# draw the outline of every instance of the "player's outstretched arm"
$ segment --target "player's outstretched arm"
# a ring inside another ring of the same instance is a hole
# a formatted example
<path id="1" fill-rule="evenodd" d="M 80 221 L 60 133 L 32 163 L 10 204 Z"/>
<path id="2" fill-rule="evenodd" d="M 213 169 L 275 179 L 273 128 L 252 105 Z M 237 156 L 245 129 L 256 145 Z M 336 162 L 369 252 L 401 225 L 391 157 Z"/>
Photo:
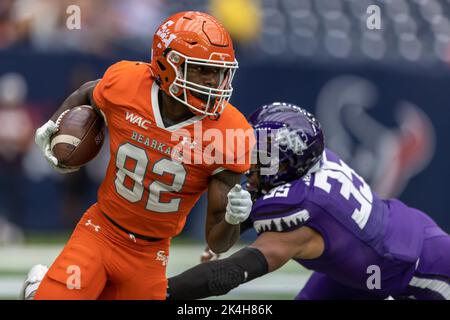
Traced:
<path id="1" fill-rule="evenodd" d="M 213 261 L 219 259 L 221 255 L 214 252 L 207 246 L 206 246 L 200 257 L 200 262 L 205 263 L 203 262 Z M 240 235 L 241 235 L 251 228 L 253 228 L 253 224 L 250 218 L 248 218 L 248 219 L 241 223 L 240 224 Z"/>
<path id="2" fill-rule="evenodd" d="M 268 272 L 268 265 L 263 253 L 256 249 L 247 247 L 240 250 L 229 257 L 224 259 L 202 263 L 178 275 L 168 279 L 167 300 L 185 300 L 200 299 L 212 296 L 218 296 L 223 295 L 243 283 L 264 275 Z"/>
<path id="3" fill-rule="evenodd" d="M 78 170 L 77 168 L 63 168 L 59 166 L 58 161 L 51 152 L 50 147 L 50 138 L 58 129 L 57 120 L 61 114 L 67 110 L 80 105 L 91 105 L 96 108 L 92 95 L 95 87 L 99 80 L 91 81 L 84 84 L 67 98 L 53 115 L 46 123 L 36 130 L 35 137 L 35 142 L 43 154 L 45 158 L 55 170 L 61 173 L 69 173 Z"/>
<path id="4" fill-rule="evenodd" d="M 181 300 L 200 299 L 212 296 L 219 296 L 227 293 L 241 284 L 262 276 L 279 268 L 292 258 L 308 256 L 312 254 L 311 249 L 313 245 L 314 234 L 305 228 L 300 228 L 293 231 L 287 232 L 266 232 L 260 235 L 250 246 L 240 250 L 229 257 L 224 259 L 202 263 L 176 276 L 169 278 L 168 286 L 167 299 L 172 300 Z"/>
<path id="5" fill-rule="evenodd" d="M 240 231 L 240 223 L 246 220 L 250 214 L 252 203 L 250 194 L 240 186 L 241 174 L 232 172 L 227 170 L 221 172 L 212 176 L 208 186 L 208 202 L 206 223 L 205 228 L 206 240 L 209 247 L 214 253 L 221 253 L 227 251 L 238 240 Z"/>

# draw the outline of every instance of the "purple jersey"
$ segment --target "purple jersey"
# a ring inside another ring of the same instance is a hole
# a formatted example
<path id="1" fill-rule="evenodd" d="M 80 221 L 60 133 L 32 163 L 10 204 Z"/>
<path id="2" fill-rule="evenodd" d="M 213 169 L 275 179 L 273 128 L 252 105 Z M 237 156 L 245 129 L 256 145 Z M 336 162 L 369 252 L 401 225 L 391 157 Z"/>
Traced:
<path id="1" fill-rule="evenodd" d="M 325 250 L 319 258 L 311 260 L 296 260 L 307 268 L 325 274 L 331 278 L 351 288 L 368 291 L 367 281 L 373 266 L 379 267 L 381 279 L 381 288 L 375 294 L 382 296 L 400 294 L 408 284 L 414 274 L 418 260 L 421 254 L 424 238 L 424 228 L 436 226 L 430 218 L 418 210 L 408 207 L 398 200 L 382 200 L 372 191 L 369 185 L 334 153 L 326 149 L 321 163 L 321 169 L 300 179 L 275 188 L 255 202 L 251 215 L 257 233 L 272 231 L 280 232 L 293 230 L 302 226 L 311 227 L 321 234 L 325 243 Z M 436 232 L 445 234 L 439 228 Z"/>

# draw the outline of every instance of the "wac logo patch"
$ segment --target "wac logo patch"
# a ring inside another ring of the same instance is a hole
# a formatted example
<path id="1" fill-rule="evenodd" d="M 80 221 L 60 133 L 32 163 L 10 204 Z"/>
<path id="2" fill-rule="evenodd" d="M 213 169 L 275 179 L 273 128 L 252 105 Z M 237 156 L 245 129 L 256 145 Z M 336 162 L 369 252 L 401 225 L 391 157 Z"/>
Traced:
<path id="1" fill-rule="evenodd" d="M 149 125 L 151 124 L 151 121 L 143 118 L 140 116 L 130 112 L 126 112 L 126 114 L 125 119 L 131 123 L 136 125 L 144 129 L 149 129 Z"/>

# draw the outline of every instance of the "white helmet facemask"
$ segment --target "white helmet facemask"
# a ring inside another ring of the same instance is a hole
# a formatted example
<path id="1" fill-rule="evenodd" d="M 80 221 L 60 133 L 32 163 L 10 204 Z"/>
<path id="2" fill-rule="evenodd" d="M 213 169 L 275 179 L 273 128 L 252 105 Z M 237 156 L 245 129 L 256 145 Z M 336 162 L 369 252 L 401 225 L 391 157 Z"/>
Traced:
<path id="1" fill-rule="evenodd" d="M 173 50 L 167 54 L 167 61 L 174 69 L 176 77 L 169 89 L 171 96 L 178 101 L 190 108 L 197 113 L 203 114 L 209 116 L 215 116 L 220 115 L 223 111 L 227 102 L 230 100 L 233 90 L 231 83 L 234 77 L 235 72 L 238 67 L 238 63 L 236 60 L 233 62 L 211 59 L 215 56 L 222 56 L 217 53 L 212 53 L 209 59 L 202 59 L 189 57 Z M 219 72 L 220 76 L 217 88 L 213 88 L 196 83 L 187 80 L 187 70 L 190 65 L 205 66 L 219 68 Z M 205 107 L 201 109 L 191 104 L 188 100 L 188 91 L 197 93 L 206 97 L 205 103 Z M 181 59 L 185 60 L 183 69 L 180 64 Z M 183 94 L 179 95 L 180 90 L 183 90 Z"/>

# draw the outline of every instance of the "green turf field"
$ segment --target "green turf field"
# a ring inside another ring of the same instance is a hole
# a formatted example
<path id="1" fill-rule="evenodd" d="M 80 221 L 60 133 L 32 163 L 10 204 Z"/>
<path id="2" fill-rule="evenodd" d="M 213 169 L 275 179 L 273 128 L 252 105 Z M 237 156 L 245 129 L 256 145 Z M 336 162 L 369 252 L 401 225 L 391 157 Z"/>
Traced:
<path id="1" fill-rule="evenodd" d="M 17 299 L 18 294 L 23 282 L 25 276 L 30 267 L 38 263 L 50 265 L 59 253 L 63 246 L 63 242 L 33 240 L 32 243 L 19 246 L 12 246 L 0 247 L 0 299 Z M 279 270 L 262 278 L 253 281 L 231 291 L 228 295 L 221 297 L 221 299 L 292 299 L 295 295 L 303 286 L 310 273 L 294 262 L 290 262 Z M 200 255 L 203 249 L 204 245 L 183 240 L 175 240 L 172 245 L 168 267 L 168 276 L 174 275 L 198 263 Z M 240 247 L 238 246 L 229 253 L 230 254 Z"/>

